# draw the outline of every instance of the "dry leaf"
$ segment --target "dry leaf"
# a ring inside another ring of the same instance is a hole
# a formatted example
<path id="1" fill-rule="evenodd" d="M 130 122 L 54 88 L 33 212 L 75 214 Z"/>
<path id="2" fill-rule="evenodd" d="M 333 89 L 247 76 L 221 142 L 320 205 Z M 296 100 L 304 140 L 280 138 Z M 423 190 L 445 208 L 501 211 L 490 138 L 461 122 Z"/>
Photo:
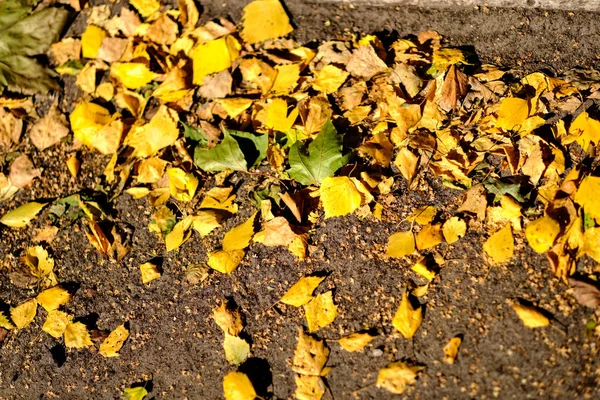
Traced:
<path id="1" fill-rule="evenodd" d="M 597 309 L 600 305 L 600 289 L 595 285 L 573 278 L 569 278 L 569 284 L 573 291 L 573 295 L 577 301 L 581 304 L 585 306 L 593 309 Z"/>
<path id="2" fill-rule="evenodd" d="M 303 306 L 312 300 L 314 291 L 326 277 L 307 276 L 302 278 L 291 287 L 280 300 L 280 302 L 297 307 Z"/>
<path id="3" fill-rule="evenodd" d="M 227 301 L 222 301 L 221 305 L 213 311 L 213 318 L 217 324 L 223 331 L 226 335 L 237 336 L 243 329 L 243 324 L 242 317 L 239 311 L 231 309 Z"/>
<path id="4" fill-rule="evenodd" d="M 328 325 L 333 322 L 337 315 L 338 306 L 334 304 L 332 291 L 317 295 L 306 304 L 305 303 L 304 308 L 309 332 L 312 333 Z"/>
<path id="5" fill-rule="evenodd" d="M 543 327 L 549 325 L 549 320 L 541 311 L 536 308 L 531 306 L 527 306 L 515 303 L 511 305 L 515 311 L 526 327 L 532 328 Z"/>
<path id="6" fill-rule="evenodd" d="M 10 167 L 9 178 L 14 186 L 18 188 L 23 188 L 27 186 L 32 183 L 35 178 L 41 176 L 43 169 L 39 168 L 35 168 L 29 157 L 26 155 L 22 154 L 12 161 Z"/>
<path id="7" fill-rule="evenodd" d="M 245 250 L 221 250 L 219 251 L 209 253 L 208 265 L 215 270 L 225 274 L 232 274 L 245 256 Z"/>
<path id="8" fill-rule="evenodd" d="M 140 265 L 140 268 L 142 283 L 146 284 L 158 278 L 160 278 L 161 274 L 158 268 L 153 262 L 147 262 Z"/>
<path id="9" fill-rule="evenodd" d="M 388 240 L 386 251 L 386 255 L 390 257 L 398 258 L 402 258 L 415 252 L 415 239 L 413 234 L 410 230 L 405 232 L 398 232 L 390 236 Z"/>
<path id="10" fill-rule="evenodd" d="M 323 396 L 325 392 L 325 385 L 322 378 L 318 376 L 302 375 L 295 375 L 296 390 L 294 394 L 297 400 L 320 400 Z"/>
<path id="11" fill-rule="evenodd" d="M 539 253 L 543 253 L 549 250 L 553 245 L 556 238 L 559 234 L 561 230 L 559 223 L 550 217 L 546 215 L 528 224 L 527 228 L 525 230 L 526 237 L 529 244 L 533 250 Z"/>
<path id="12" fill-rule="evenodd" d="M 450 364 L 454 363 L 458 354 L 458 350 L 462 343 L 462 340 L 460 336 L 458 336 L 451 339 L 450 340 L 443 349 L 444 353 L 444 362 Z"/>
<path id="13" fill-rule="evenodd" d="M 59 286 L 55 286 L 40 293 L 36 298 L 39 305 L 41 305 L 45 310 L 49 312 L 57 309 L 61 306 L 67 303 L 71 298 L 71 294 L 65 289 Z"/>
<path id="14" fill-rule="evenodd" d="M 403 336 L 404 338 L 408 339 L 412 338 L 421 325 L 422 321 L 422 307 L 419 306 L 414 308 L 406 293 L 404 293 L 399 307 L 393 319 L 392 324 Z"/>
<path id="15" fill-rule="evenodd" d="M 505 226 L 490 236 L 483 246 L 483 250 L 491 257 L 494 263 L 498 264 L 509 260 L 512 258 L 514 251 L 514 242 L 510 223 L 505 225 Z"/>
<path id="16" fill-rule="evenodd" d="M 243 15 L 241 35 L 244 41 L 250 44 L 258 43 L 270 39 L 274 39 L 288 34 L 294 30 L 285 11 L 279 0 L 254 0 L 245 7 L 243 11 Z"/>
<path id="17" fill-rule="evenodd" d="M 419 372 L 425 367 L 410 365 L 404 362 L 395 362 L 390 364 L 389 364 L 384 368 L 380 369 L 376 384 L 377 388 L 383 388 L 392 393 L 397 394 L 403 394 L 407 386 L 415 383 Z"/>
<path id="18" fill-rule="evenodd" d="M 465 221 L 457 217 L 452 217 L 445 221 L 442 227 L 442 231 L 444 238 L 449 245 L 457 241 L 465 235 L 467 227 Z"/>
<path id="19" fill-rule="evenodd" d="M 69 134 L 69 130 L 66 118 L 58 109 L 58 103 L 54 102 L 50 108 L 47 114 L 32 127 L 29 134 L 31 141 L 37 149 L 41 151 L 54 145 Z"/>
<path id="20" fill-rule="evenodd" d="M 324 368 L 329 356 L 329 350 L 323 341 L 315 339 L 310 335 L 304 333 L 301 328 L 299 328 L 298 335 L 298 341 L 294 356 L 292 368 L 295 373 L 306 375 L 317 376 L 321 376 Z"/>
<path id="21" fill-rule="evenodd" d="M 101 344 L 99 350 L 99 354 L 105 357 L 116 357 L 120 355 L 118 353 L 129 336 L 129 331 L 124 325 L 120 325 L 111 332 L 108 336 Z"/>
<path id="22" fill-rule="evenodd" d="M 42 325 L 42 330 L 57 339 L 63 336 L 67 325 L 73 317 L 62 311 L 55 310 L 49 312 L 45 322 L 43 326 Z"/>
<path id="23" fill-rule="evenodd" d="M 349 352 L 355 352 L 363 350 L 375 337 L 367 333 L 354 333 L 347 336 L 340 338 L 338 342 L 343 349 Z"/>
<path id="24" fill-rule="evenodd" d="M 237 226 L 226 233 L 223 240 L 223 250 L 227 251 L 236 250 L 242 250 L 246 248 L 250 243 L 255 232 L 254 226 L 256 217 L 256 213 L 243 223 Z"/>

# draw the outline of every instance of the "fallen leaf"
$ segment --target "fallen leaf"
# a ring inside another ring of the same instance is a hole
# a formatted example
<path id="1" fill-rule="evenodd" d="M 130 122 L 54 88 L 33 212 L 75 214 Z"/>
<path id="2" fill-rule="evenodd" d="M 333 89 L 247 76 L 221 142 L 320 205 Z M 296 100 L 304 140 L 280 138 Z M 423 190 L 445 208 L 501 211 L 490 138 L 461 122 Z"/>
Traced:
<path id="1" fill-rule="evenodd" d="M 38 304 L 42 306 L 45 310 L 49 312 L 57 309 L 61 306 L 67 303 L 71 298 L 71 294 L 65 289 L 60 286 L 56 286 L 45 290 L 39 294 L 36 299 Z"/>
<path id="2" fill-rule="evenodd" d="M 419 306 L 414 308 L 406 293 L 404 293 L 399 307 L 392 321 L 392 325 L 402 334 L 404 338 L 408 339 L 412 338 L 421 325 L 422 321 L 422 307 Z"/>
<path id="3" fill-rule="evenodd" d="M 82 35 L 81 40 L 82 54 L 84 58 L 92 58 L 92 59 L 96 57 L 103 41 L 107 35 L 106 31 L 99 27 L 91 24 L 87 25 L 86 29 Z"/>
<path id="4" fill-rule="evenodd" d="M 222 250 L 218 251 L 209 253 L 208 265 L 215 270 L 225 274 L 229 274 L 233 273 L 243 259 L 245 255 L 245 250 Z"/>
<path id="5" fill-rule="evenodd" d="M 498 264 L 507 261 L 512 258 L 514 251 L 514 242 L 510 223 L 504 226 L 504 227 L 492 234 L 484 244 L 483 249 L 492 259 L 494 263 Z"/>
<path id="6" fill-rule="evenodd" d="M 448 364 L 454 364 L 455 361 L 458 354 L 458 350 L 462 343 L 462 340 L 460 336 L 458 336 L 451 339 L 446 345 L 443 350 L 444 354 L 444 362 Z"/>
<path id="7" fill-rule="evenodd" d="M 457 241 L 465 235 L 467 227 L 465 221 L 457 217 L 452 217 L 445 221 L 442 227 L 442 231 L 444 238 L 449 245 Z"/>
<path id="8" fill-rule="evenodd" d="M 10 168 L 9 177 L 12 184 L 18 188 L 23 188 L 27 186 L 33 182 L 33 180 L 41 175 L 43 169 L 39 168 L 35 168 L 28 155 L 22 154 L 12 161 Z"/>
<path id="9" fill-rule="evenodd" d="M 124 390 L 124 394 L 123 396 L 125 400 L 143 400 L 148 394 L 148 392 L 144 387 L 140 386 L 139 387 L 127 388 Z"/>
<path id="10" fill-rule="evenodd" d="M 161 5 L 159 1 L 155 0 L 130 0 L 129 2 L 142 16 L 146 18 L 150 16 L 159 11 Z"/>
<path id="11" fill-rule="evenodd" d="M 69 134 L 66 117 L 58 109 L 58 103 L 54 102 L 50 108 L 47 114 L 32 127 L 29 134 L 31 141 L 37 149 L 41 151 L 54 145 Z"/>
<path id="12" fill-rule="evenodd" d="M 240 372 L 229 372 L 224 378 L 223 383 L 223 387 L 225 400 L 254 400 L 257 396 L 256 392 L 248 376 Z"/>
<path id="13" fill-rule="evenodd" d="M 203 84 L 204 78 L 208 75 L 226 70 L 231 66 L 233 61 L 238 57 L 241 46 L 239 42 L 232 36 L 224 37 L 195 46 L 191 53 L 191 58 L 193 62 L 193 83 L 197 85 Z"/>
<path id="14" fill-rule="evenodd" d="M 135 90 L 144 87 L 157 77 L 157 74 L 153 73 L 145 64 L 132 62 L 130 63 L 120 63 L 116 62 L 111 64 L 110 72 L 110 76 L 118 81 L 122 85 L 127 88 Z"/>
<path id="15" fill-rule="evenodd" d="M 315 73 L 315 78 L 311 86 L 316 90 L 326 95 L 336 92 L 341 85 L 345 82 L 349 75 L 349 73 L 333 65 L 326 65 L 319 71 Z"/>
<path id="16" fill-rule="evenodd" d="M 124 325 L 120 325 L 111 332 L 108 336 L 101 344 L 99 350 L 99 354 L 105 357 L 116 357 L 120 355 L 118 353 L 129 336 L 129 331 Z"/>
<path id="17" fill-rule="evenodd" d="M 225 333 L 225 336 L 223 345 L 225 352 L 226 359 L 229 363 L 234 365 L 238 365 L 244 362 L 247 358 L 250 350 L 250 346 L 244 339 L 234 336 Z"/>
<path id="18" fill-rule="evenodd" d="M 223 331 L 226 335 L 235 336 L 239 335 L 243 329 L 243 324 L 242 317 L 241 313 L 237 310 L 233 309 L 228 302 L 222 301 L 220 306 L 216 308 L 213 312 L 213 318 L 217 324 Z"/>
<path id="19" fill-rule="evenodd" d="M 597 285 L 593 285 L 584 281 L 573 278 L 569 278 L 569 286 L 573 289 L 572 293 L 576 300 L 581 304 L 585 306 L 593 309 L 597 309 L 600 305 L 600 290 Z"/>
<path id="20" fill-rule="evenodd" d="M 309 301 L 304 307 L 309 333 L 312 333 L 332 323 L 336 319 L 338 306 L 333 303 L 333 292 L 328 290 L 328 292 L 320 294 Z"/>
<path id="21" fill-rule="evenodd" d="M 128 145 L 134 148 L 133 157 L 143 158 L 153 156 L 161 149 L 171 145 L 176 141 L 179 135 L 178 123 L 179 119 L 178 115 L 175 110 L 162 105 L 148 123 L 140 126 L 134 126 L 124 140 L 124 144 Z"/>
<path id="22" fill-rule="evenodd" d="M 246 43 L 253 44 L 280 37 L 288 34 L 294 30 L 285 11 L 279 0 L 254 0 L 245 7 L 243 11 L 241 36 Z"/>
<path id="23" fill-rule="evenodd" d="M 390 364 L 389 364 L 384 368 L 380 369 L 377 380 L 376 385 L 379 388 L 383 388 L 392 393 L 397 394 L 403 394 L 407 386 L 415 383 L 419 372 L 425 368 L 421 366 L 408 365 L 410 364 L 403 362 L 395 362 Z"/>
<path id="24" fill-rule="evenodd" d="M 436 224 L 432 225 L 425 225 L 417 235 L 415 239 L 417 249 L 422 250 L 434 247 L 443 242 L 442 228 L 441 224 Z"/>
<path id="25" fill-rule="evenodd" d="M 339 177 L 327 177 L 322 180 L 320 191 L 320 199 L 324 210 L 325 218 L 346 215 L 355 211 L 361 206 L 362 200 L 362 196 L 354 182 L 348 177 L 343 176 Z"/>
<path id="26" fill-rule="evenodd" d="M 188 202 L 192 200 L 198 186 L 198 180 L 193 173 L 184 171 L 180 168 L 170 168 L 166 171 L 169 178 L 169 186 L 170 194 L 178 200 Z"/>
<path id="27" fill-rule="evenodd" d="M 532 328 L 543 327 L 549 325 L 549 319 L 536 308 L 531 306 L 527 306 L 515 303 L 511 305 L 515 311 L 526 327 Z"/>
<path id="28" fill-rule="evenodd" d="M 600 177 L 590 176 L 585 176 L 575 194 L 574 201 L 584 208 L 585 213 L 595 219 L 600 220 L 600 205 L 595 196 L 600 192 Z"/>
<path id="29" fill-rule="evenodd" d="M 297 307 L 302 306 L 310 302 L 313 298 L 313 292 L 326 277 L 309 276 L 302 278 L 289 289 L 280 300 L 280 302 Z"/>
<path id="30" fill-rule="evenodd" d="M 320 400 L 323 396 L 325 392 L 325 385 L 322 378 L 318 376 L 302 375 L 295 375 L 296 390 L 294 394 L 297 400 Z"/>
<path id="31" fill-rule="evenodd" d="M 32 299 L 22 303 L 15 307 L 10 309 L 11 318 L 13 322 L 17 329 L 22 329 L 28 326 L 34 319 L 36 315 L 37 311 L 37 303 L 36 299 Z"/>
<path id="32" fill-rule="evenodd" d="M 267 246 L 288 246 L 297 236 L 292 229 L 288 221 L 283 217 L 275 217 L 264 224 L 264 230 L 265 234 L 263 244 Z"/>
<path id="33" fill-rule="evenodd" d="M 349 352 L 357 352 L 363 350 L 369 343 L 376 338 L 368 333 L 354 333 L 347 336 L 341 338 L 337 341 L 343 349 Z"/>
<path id="34" fill-rule="evenodd" d="M 82 348 L 87 347 L 93 345 L 87 327 L 83 323 L 79 322 L 68 322 L 64 332 L 64 342 L 66 347 L 71 348 Z"/>
<path id="35" fill-rule="evenodd" d="M 0 311 L 0 327 L 5 329 L 10 330 L 14 328 L 14 327 L 9 320 L 4 314 L 4 313 Z"/>
<path id="36" fill-rule="evenodd" d="M 424 206 L 415 209 L 410 215 L 405 218 L 411 222 L 415 222 L 421 225 L 429 225 L 437 213 L 436 207 L 431 206 Z"/>
<path id="37" fill-rule="evenodd" d="M 304 333 L 300 327 L 298 333 L 298 341 L 293 360 L 292 370 L 298 374 L 314 376 L 321 376 L 324 368 L 329 356 L 329 350 L 323 341 L 315 339 L 310 335 Z"/>
<path id="38" fill-rule="evenodd" d="M 516 98 L 505 98 L 500 102 L 500 106 L 498 112 L 498 119 L 496 125 L 498 127 L 508 131 L 513 130 L 518 130 L 525 121 L 529 115 L 529 105 L 527 100 Z"/>
<path id="39" fill-rule="evenodd" d="M 62 337 L 65 331 L 67 325 L 73 317 L 62 311 L 54 310 L 49 312 L 45 322 L 42 327 L 42 330 L 57 339 Z"/>
<path id="40" fill-rule="evenodd" d="M 525 233 L 527 240 L 533 250 L 539 253 L 544 253 L 550 249 L 553 245 L 555 240 L 561 231 L 560 224 L 550 217 L 545 215 L 528 224 Z"/>
<path id="41" fill-rule="evenodd" d="M 223 250 L 227 251 L 236 250 L 242 250 L 246 248 L 250 243 L 255 232 L 255 227 L 256 213 L 243 223 L 237 226 L 226 233 L 223 239 Z"/>
<path id="42" fill-rule="evenodd" d="M 386 250 L 386 255 L 389 257 L 398 258 L 402 258 L 406 256 L 414 253 L 416 249 L 415 244 L 415 239 L 413 234 L 410 230 L 405 232 L 398 232 L 391 235 L 388 239 Z"/>
<path id="43" fill-rule="evenodd" d="M 140 268 L 142 283 L 145 284 L 149 283 L 155 279 L 160 278 L 161 274 L 157 266 L 151 262 L 147 262 L 140 265 Z"/>

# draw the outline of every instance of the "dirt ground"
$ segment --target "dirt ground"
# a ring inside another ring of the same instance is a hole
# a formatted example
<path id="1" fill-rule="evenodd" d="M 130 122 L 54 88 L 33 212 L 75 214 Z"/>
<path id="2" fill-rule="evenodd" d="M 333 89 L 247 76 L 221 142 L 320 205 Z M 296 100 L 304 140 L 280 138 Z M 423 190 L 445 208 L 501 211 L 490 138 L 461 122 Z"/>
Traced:
<path id="1" fill-rule="evenodd" d="M 524 243 L 516 243 L 516 256 L 503 267 L 489 267 L 481 251 L 483 231 L 472 227 L 466 237 L 451 247 L 440 246 L 447 263 L 433 281 L 426 299 L 424 322 L 412 341 L 402 338 L 390 324 L 410 277 L 409 262 L 383 258 L 386 239 L 406 224 L 401 222 L 417 206 L 434 205 L 446 216 L 457 208 L 459 192 L 442 186 L 438 179 L 426 176 L 423 185 L 412 191 L 399 181 L 394 188 L 394 200 L 384 208 L 384 222 L 354 217 L 333 218 L 319 224 L 312 238 L 314 249 L 305 261 L 299 262 L 288 252 L 253 244 L 235 274 L 229 276 L 213 273 L 202 284 L 190 285 L 183 277 L 188 264 L 205 262 L 208 241 L 219 242 L 225 232 L 251 215 L 251 203 L 245 192 L 238 193 L 241 213 L 228 221 L 220 233 L 204 240 L 195 235 L 176 252 L 166 253 L 163 244 L 147 229 L 151 212 L 146 202 L 122 194 L 113 205 L 112 215 L 132 237 L 133 251 L 119 264 L 93 250 L 78 223 L 63 227 L 49 248 L 62 282 L 71 282 L 79 287 L 66 309 L 89 326 L 107 330 L 128 321 L 132 334 L 117 358 L 106 359 L 89 351 L 67 350 L 54 339 L 34 327 L 6 337 L 0 345 L 0 399 L 118 399 L 126 386 L 145 385 L 153 399 L 222 399 L 222 378 L 232 368 L 223 356 L 221 331 L 211 318 L 212 310 L 225 298 L 232 298 L 246 314 L 246 332 L 252 344 L 251 357 L 239 369 L 249 375 L 261 397 L 277 399 L 292 399 L 295 387 L 291 361 L 296 344 L 297 328 L 305 323 L 301 310 L 276 303 L 292 283 L 309 273 L 318 272 L 329 275 L 320 291 L 333 289 L 340 312 L 334 323 L 318 332 L 331 349 L 327 381 L 332 399 L 384 399 L 393 398 L 430 399 L 551 399 L 592 399 L 600 397 L 600 363 L 598 338 L 586 336 L 585 326 L 592 313 L 575 302 L 564 283 L 555 278 L 545 257 L 535 253 Z M 598 15 L 552 11 L 479 9 L 441 11 L 410 8 L 318 5 L 297 0 L 285 2 L 296 28 L 292 36 L 303 42 L 366 32 L 391 31 L 403 36 L 434 28 L 454 46 L 473 46 L 482 61 L 517 67 L 523 72 L 541 69 L 561 72 L 576 66 L 598 66 L 600 31 Z M 44 171 L 41 179 L 7 203 L 0 204 L 0 215 L 29 200 L 61 197 L 87 189 L 98 189 L 107 157 L 83 152 L 82 169 L 78 179 L 71 179 L 63 162 L 71 145 L 64 143 L 41 154 L 29 143 L 24 149 Z M 426 366 L 417 383 L 399 397 L 373 386 L 379 370 L 390 362 L 405 359 Z M 13 262 L 31 243 L 36 229 L 48 223 L 45 213 L 26 230 L 13 230 L 0 225 L 0 255 L 4 264 Z M 553 316 L 550 327 L 538 331 L 524 326 L 506 301 L 517 298 L 533 302 Z M 222 15 L 238 21 L 246 1 L 202 1 L 203 21 Z M 337 338 L 362 329 L 375 329 L 379 335 L 363 352 L 347 353 L 336 342 Z M 0 300 L 15 305 L 31 296 L 31 291 L 12 286 L 4 268 L 0 268 Z M 144 287 L 139 280 L 139 264 L 157 257 L 162 260 L 163 277 Z M 465 336 L 455 365 L 442 363 L 443 348 L 449 339 L 459 334 Z M 66 81 L 60 107 L 67 110 L 76 93 L 73 82 Z M 41 328 L 46 313 L 39 312 L 34 324 Z M 37 98 L 37 104 L 42 108 L 53 100 Z M 71 34 L 83 25 L 74 23 Z"/>

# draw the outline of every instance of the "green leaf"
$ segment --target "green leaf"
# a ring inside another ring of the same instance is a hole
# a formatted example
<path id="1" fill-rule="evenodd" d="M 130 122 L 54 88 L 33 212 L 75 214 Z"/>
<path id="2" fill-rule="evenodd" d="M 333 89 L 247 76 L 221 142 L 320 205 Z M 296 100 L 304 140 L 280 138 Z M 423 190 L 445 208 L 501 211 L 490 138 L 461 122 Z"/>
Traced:
<path id="1" fill-rule="evenodd" d="M 0 86 L 7 86 L 11 91 L 29 94 L 37 92 L 46 93 L 51 89 L 57 89 L 59 86 L 52 78 L 53 73 L 44 67 L 34 59 L 23 56 L 8 56 L 10 57 L 0 58 Z"/>
<path id="2" fill-rule="evenodd" d="M 334 175 L 336 171 L 346 164 L 350 158 L 350 154 L 343 155 L 343 136 L 339 134 L 329 119 L 323 127 L 317 136 L 308 146 L 308 152 L 303 144 L 297 142 L 290 148 L 289 157 L 290 168 L 287 171 L 291 178 L 304 185 L 319 185 L 323 179 Z"/>
<path id="3" fill-rule="evenodd" d="M 239 145 L 241 150 L 244 154 L 245 159 L 250 167 L 256 166 L 258 164 L 265 158 L 268 145 L 268 135 L 264 134 L 256 135 L 252 133 L 240 131 L 230 131 L 226 131 L 235 138 Z"/>
<path id="4" fill-rule="evenodd" d="M 206 147 L 208 143 L 208 139 L 204 131 L 201 127 L 197 127 L 191 126 L 181 122 L 184 128 L 184 137 L 194 141 L 199 142 L 200 147 Z"/>
<path id="5" fill-rule="evenodd" d="M 211 149 L 204 148 L 200 146 L 196 146 L 194 154 L 194 161 L 197 166 L 207 172 L 214 171 L 221 171 L 228 169 L 239 171 L 247 171 L 248 167 L 243 153 L 237 141 L 225 130 L 223 140 L 217 145 Z"/>
<path id="6" fill-rule="evenodd" d="M 2 0 L 0 3 L 0 31 L 7 27 L 12 25 L 17 22 L 21 19 L 25 17 L 38 2 L 39 1 L 15 0 Z"/>

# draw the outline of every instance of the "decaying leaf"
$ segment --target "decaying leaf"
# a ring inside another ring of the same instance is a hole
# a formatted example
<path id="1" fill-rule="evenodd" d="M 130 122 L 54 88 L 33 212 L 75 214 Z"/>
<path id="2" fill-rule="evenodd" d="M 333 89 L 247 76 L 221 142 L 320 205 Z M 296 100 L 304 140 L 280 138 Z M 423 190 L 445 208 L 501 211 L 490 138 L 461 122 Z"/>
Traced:
<path id="1" fill-rule="evenodd" d="M 305 303 L 304 308 L 309 332 L 312 333 L 328 325 L 333 322 L 337 315 L 338 306 L 334 304 L 332 291 L 317 295 L 306 304 Z"/>
<path id="2" fill-rule="evenodd" d="M 399 307 L 392 321 L 392 325 L 407 339 L 412 338 L 421 325 L 422 321 L 422 307 L 419 306 L 414 308 L 406 293 L 404 293 Z"/>
<path id="3" fill-rule="evenodd" d="M 129 336 L 129 331 L 124 325 L 120 325 L 111 332 L 108 336 L 101 344 L 99 350 L 99 354 L 105 357 L 116 357 L 120 355 L 118 353 Z"/>
<path id="4" fill-rule="evenodd" d="M 418 377 L 418 373 L 425 368 L 421 366 L 411 365 L 407 363 L 398 361 L 390 364 L 380 370 L 379 373 L 376 384 L 377 387 L 385 389 L 394 394 L 403 394 L 407 386 L 415 383 Z"/>
<path id="5" fill-rule="evenodd" d="M 316 376 L 321 376 L 324 368 L 329 356 L 329 351 L 324 342 L 316 339 L 309 335 L 304 333 L 299 327 L 298 341 L 294 356 L 292 369 L 298 374 Z"/>

